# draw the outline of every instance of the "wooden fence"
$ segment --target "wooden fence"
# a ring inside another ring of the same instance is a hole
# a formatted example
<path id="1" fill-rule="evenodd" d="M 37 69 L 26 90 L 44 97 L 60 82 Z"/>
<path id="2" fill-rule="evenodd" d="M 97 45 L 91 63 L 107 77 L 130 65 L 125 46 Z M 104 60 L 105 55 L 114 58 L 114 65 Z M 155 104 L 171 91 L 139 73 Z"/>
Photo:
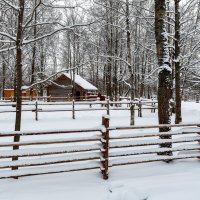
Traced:
<path id="1" fill-rule="evenodd" d="M 23 102 L 33 101 L 37 101 L 35 100 L 40 101 L 49 102 L 51 100 L 51 96 L 32 96 L 34 97 L 30 96 L 22 96 L 21 99 Z M 9 96 L 11 97 L 1 97 L 0 103 L 1 102 L 14 102 L 14 96 Z M 66 100 L 65 99 L 64 96 L 62 99 Z"/>
<path id="2" fill-rule="evenodd" d="M 195 151 L 200 151 L 200 124 L 159 125 L 151 126 L 109 126 L 109 116 L 105 115 L 102 119 L 102 125 L 96 128 L 90 129 L 80 129 L 52 131 L 25 132 L 19 131 L 21 132 L 0 132 L 0 179 L 7 178 L 16 178 L 25 176 L 57 173 L 95 169 L 99 169 L 100 167 L 104 179 L 108 179 L 109 171 L 110 168 L 116 166 L 161 161 L 177 160 L 178 159 L 200 158 L 200 153 Z M 176 130 L 169 132 L 157 132 L 160 127 L 169 127 Z M 10 140 L 16 135 L 20 136 L 20 142 L 15 142 L 5 141 L 6 138 Z M 159 147 L 164 144 L 173 144 L 173 146 L 169 148 L 161 148 Z M 173 137 L 170 139 L 161 139 L 157 136 L 169 136 L 169 135 Z M 191 151 L 191 154 L 184 153 L 184 151 Z M 170 151 L 173 155 L 167 155 Z M 143 132 L 139 132 L 139 130 L 143 130 Z M 183 151 L 183 155 L 179 153 Z M 130 132 L 126 133 L 127 129 Z"/>
<path id="3" fill-rule="evenodd" d="M 78 98 L 74 97 L 73 97 L 69 95 L 70 96 L 60 97 L 44 96 L 23 96 L 22 95 L 21 100 L 25 102 L 28 101 L 36 101 L 53 102 L 68 102 L 73 100 L 74 98 L 77 101 L 94 101 L 98 100 L 98 96 L 96 95 L 82 96 L 76 97 Z M 14 96 L 9 96 L 11 97 L 2 97 L 0 101 L 1 102 L 13 102 L 14 100 Z"/>
<path id="4" fill-rule="evenodd" d="M 101 111 L 105 110 L 107 115 L 110 115 L 110 111 L 113 110 L 130 110 L 131 105 L 135 105 L 138 106 L 133 109 L 138 111 L 138 117 L 142 117 L 142 110 L 152 110 L 150 111 L 154 113 L 157 108 L 156 103 L 157 105 L 157 101 L 140 101 L 142 100 L 136 101 L 112 101 L 108 100 L 104 101 L 81 102 L 77 102 L 73 100 L 72 102 L 37 102 L 39 101 L 31 102 L 24 102 L 23 101 L 22 106 L 34 106 L 34 109 L 22 109 L 22 112 L 26 112 L 28 111 L 35 112 L 35 120 L 38 120 L 38 113 L 41 112 L 71 112 L 72 114 L 72 118 L 75 119 L 75 114 L 76 112 L 87 111 Z M 71 108 L 67 108 L 45 109 L 41 108 L 41 106 L 65 106 L 63 105 L 70 106 L 71 106 Z M 4 106 L 10 106 L 15 107 L 16 103 L 3 103 L 5 104 L 0 104 L 0 107 Z M 0 110 L 0 113 L 3 113 L 16 112 L 16 110 Z M 80 106 L 81 105 L 87 105 L 90 107 L 88 108 L 76 108 L 76 106 Z M 100 105 L 102 106 L 98 108 L 94 108 L 95 105 Z M 127 105 L 127 107 L 122 107 L 122 105 Z M 147 107 L 143 107 L 144 104 Z"/>

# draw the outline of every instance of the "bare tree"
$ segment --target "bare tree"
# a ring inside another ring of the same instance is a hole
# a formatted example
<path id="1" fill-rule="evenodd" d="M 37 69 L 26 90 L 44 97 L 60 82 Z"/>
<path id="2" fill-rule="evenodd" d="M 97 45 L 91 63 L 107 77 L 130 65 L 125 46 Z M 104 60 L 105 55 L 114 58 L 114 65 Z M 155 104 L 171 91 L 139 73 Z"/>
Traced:
<path id="1" fill-rule="evenodd" d="M 171 123 L 170 114 L 170 103 L 172 82 L 171 73 L 172 72 L 169 61 L 168 37 L 168 35 L 166 28 L 165 20 L 166 14 L 166 1 L 164 0 L 155 0 L 155 36 L 156 38 L 157 56 L 159 68 L 159 72 L 158 93 L 158 112 L 159 124 L 169 124 Z M 160 132 L 166 132 L 170 130 L 167 126 L 166 128 L 160 128 Z M 170 136 L 159 136 L 163 139 L 169 139 L 172 137 Z M 171 147 L 171 144 L 163 144 L 165 145 L 161 145 L 161 147 Z M 166 153 L 169 154 L 171 153 Z"/>
<path id="2" fill-rule="evenodd" d="M 180 74 L 181 67 L 180 64 L 180 5 L 179 7 L 180 0 L 174 0 L 175 6 L 175 48 L 174 52 L 175 70 L 175 96 L 176 100 L 175 109 L 176 116 L 175 123 L 179 124 L 182 120 L 181 111 L 181 92 L 180 87 L 181 89 Z"/>

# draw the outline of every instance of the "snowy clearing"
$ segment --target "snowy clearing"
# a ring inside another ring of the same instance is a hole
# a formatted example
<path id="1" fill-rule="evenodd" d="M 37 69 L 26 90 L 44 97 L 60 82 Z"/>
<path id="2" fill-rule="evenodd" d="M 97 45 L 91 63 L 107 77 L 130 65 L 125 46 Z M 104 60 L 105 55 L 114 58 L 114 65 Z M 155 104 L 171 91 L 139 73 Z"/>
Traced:
<path id="1" fill-rule="evenodd" d="M 109 180 L 103 180 L 99 169 L 76 172 L 20 178 L 17 180 L 10 179 L 0 180 L 0 200 L 13 200 L 11 199 L 22 200 L 32 199 L 42 200 L 46 199 L 51 200 L 57 199 L 62 200 L 66 199 L 83 200 L 146 200 L 144 199 L 153 200 L 173 200 L 177 199 L 186 200 L 194 200 L 199 199 L 200 191 L 199 192 L 200 182 L 200 161 L 196 159 L 175 161 L 169 163 L 159 162 L 126 166 L 112 167 L 109 170 Z M 39 113 L 39 121 L 35 121 L 33 112 L 23 112 L 22 121 L 22 131 L 36 131 L 55 130 L 79 128 L 89 128 L 98 127 L 101 123 L 101 116 L 107 111 L 94 111 L 90 112 L 77 112 L 75 120 L 71 119 L 71 112 Z M 200 104 L 189 102 L 183 102 L 183 122 L 192 123 L 200 123 Z M 119 125 L 128 126 L 130 122 L 130 112 L 126 110 L 124 111 L 111 111 L 110 122 L 111 127 Z M 0 131 L 14 130 L 14 113 L 0 113 Z M 144 110 L 142 118 L 136 117 L 136 125 L 149 125 L 158 124 L 157 119 L 157 113 L 151 113 L 150 110 Z M 39 140 L 41 136 L 35 136 L 33 140 Z M 0 107 L 2 110 L 6 107 Z M 172 122 L 174 121 L 174 117 L 172 117 Z M 3 142 L 12 142 L 6 140 Z M 66 106 L 58 106 L 62 108 Z"/>

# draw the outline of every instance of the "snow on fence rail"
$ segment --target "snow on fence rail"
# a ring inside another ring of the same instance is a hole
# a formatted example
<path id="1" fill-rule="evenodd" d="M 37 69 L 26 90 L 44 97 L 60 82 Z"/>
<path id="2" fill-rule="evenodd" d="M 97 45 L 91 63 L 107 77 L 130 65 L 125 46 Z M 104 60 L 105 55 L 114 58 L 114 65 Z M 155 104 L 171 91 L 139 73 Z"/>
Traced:
<path id="1" fill-rule="evenodd" d="M 199 149 L 200 151 L 200 124 L 157 125 L 153 126 L 119 126 L 113 127 L 109 126 L 109 116 L 102 116 L 102 125 L 98 127 L 89 129 L 58 130 L 31 132 L 13 131 L 9 132 L 5 131 L 0 133 L 0 139 L 5 138 L 11 139 L 16 135 L 20 136 L 21 141 L 17 142 L 10 142 L 0 141 L 0 179 L 5 178 L 15 178 L 32 175 L 38 175 L 85 170 L 100 168 L 104 179 L 108 179 L 109 168 L 116 166 L 161 161 L 166 161 L 182 159 L 200 158 Z M 158 128 L 169 127 L 175 129 L 169 132 L 159 132 Z M 165 139 L 157 138 L 160 136 L 172 136 L 172 139 Z M 162 147 L 158 145 L 173 144 L 173 147 Z M 190 151 L 190 154 L 183 152 Z M 168 155 L 169 152 L 174 154 L 172 155 Z"/>
<path id="2" fill-rule="evenodd" d="M 151 100 L 153 101 L 146 101 L 148 100 L 143 101 L 139 100 L 140 101 L 109 101 L 111 100 L 104 101 L 100 101 L 86 102 L 88 101 L 82 102 L 75 102 L 74 100 L 71 102 L 42 102 L 37 102 L 39 101 L 31 102 L 24 102 L 23 101 L 22 106 L 32 106 L 35 108 L 22 109 L 22 112 L 26 112 L 28 111 L 35 112 L 35 120 L 38 120 L 38 113 L 41 112 L 72 112 L 72 118 L 75 119 L 75 113 L 81 111 L 106 111 L 106 114 L 109 115 L 111 110 L 130 110 L 132 104 L 133 105 L 138 107 L 133 109 L 138 111 L 138 117 L 142 117 L 142 110 L 150 110 L 153 114 L 157 108 L 156 103 L 157 105 L 157 101 Z M 70 106 L 72 107 L 70 108 L 60 108 L 44 109 L 44 106 L 65 106 L 63 105 Z M 0 104 L 0 107 L 10 106 L 15 107 L 16 105 L 14 102 L 12 103 L 6 103 Z M 3 113 L 16 112 L 16 110 L 0 110 L 0 113 Z M 80 106 L 81 105 L 89 105 L 89 108 L 76 108 L 76 106 Z M 94 108 L 93 105 L 101 105 L 101 107 Z M 127 105 L 127 107 L 122 107 L 122 105 Z M 144 104 L 147 107 L 143 107 Z M 114 108 L 113 104 L 114 105 L 116 106 Z"/>

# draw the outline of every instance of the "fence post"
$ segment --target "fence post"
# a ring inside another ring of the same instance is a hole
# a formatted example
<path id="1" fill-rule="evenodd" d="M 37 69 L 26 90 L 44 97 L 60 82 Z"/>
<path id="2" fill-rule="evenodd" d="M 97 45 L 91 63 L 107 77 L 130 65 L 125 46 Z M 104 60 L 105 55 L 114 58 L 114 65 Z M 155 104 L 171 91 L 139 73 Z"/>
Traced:
<path id="1" fill-rule="evenodd" d="M 152 105 L 151 113 L 155 113 L 155 103 L 153 97 L 152 99 L 152 103 L 151 107 Z"/>
<path id="2" fill-rule="evenodd" d="M 107 115 L 110 115 L 110 102 L 108 98 L 107 101 Z"/>
<path id="3" fill-rule="evenodd" d="M 135 123 L 135 111 L 134 111 L 135 109 L 135 105 L 133 101 L 131 99 L 130 104 L 130 125 L 134 125 Z"/>
<path id="4" fill-rule="evenodd" d="M 155 109 L 156 111 L 155 106 L 156 108 L 155 101 L 153 104 L 154 110 L 153 108 L 153 113 L 155 113 Z"/>
<path id="5" fill-rule="evenodd" d="M 138 117 L 142 117 L 142 105 L 141 100 L 139 100 L 138 105 Z"/>
<path id="6" fill-rule="evenodd" d="M 102 163 L 101 170 L 103 177 L 104 180 L 107 180 L 108 178 L 109 160 L 109 129 L 108 131 L 109 125 L 109 116 L 107 115 L 102 117 L 102 123 L 103 127 L 102 132 L 102 136 L 101 140 L 102 146 L 101 151 L 102 155 L 101 162 Z"/>
<path id="7" fill-rule="evenodd" d="M 72 103 L 72 119 L 75 119 L 75 102 L 73 98 Z"/>
<path id="8" fill-rule="evenodd" d="M 36 100 L 35 105 L 35 120 L 38 121 L 38 102 Z"/>
<path id="9" fill-rule="evenodd" d="M 20 134 L 19 136 L 18 134 L 14 136 L 14 142 L 19 142 L 20 140 Z M 18 156 L 13 156 L 12 159 L 12 161 L 17 161 L 18 160 Z M 17 146 L 13 145 L 13 151 L 20 149 L 19 148 L 19 146 Z M 12 165 L 11 170 L 18 170 L 18 166 L 13 166 Z M 18 177 L 16 176 L 12 177 L 15 179 L 18 179 Z"/>
<path id="10" fill-rule="evenodd" d="M 199 95 L 196 95 L 196 103 L 199 103 Z"/>

